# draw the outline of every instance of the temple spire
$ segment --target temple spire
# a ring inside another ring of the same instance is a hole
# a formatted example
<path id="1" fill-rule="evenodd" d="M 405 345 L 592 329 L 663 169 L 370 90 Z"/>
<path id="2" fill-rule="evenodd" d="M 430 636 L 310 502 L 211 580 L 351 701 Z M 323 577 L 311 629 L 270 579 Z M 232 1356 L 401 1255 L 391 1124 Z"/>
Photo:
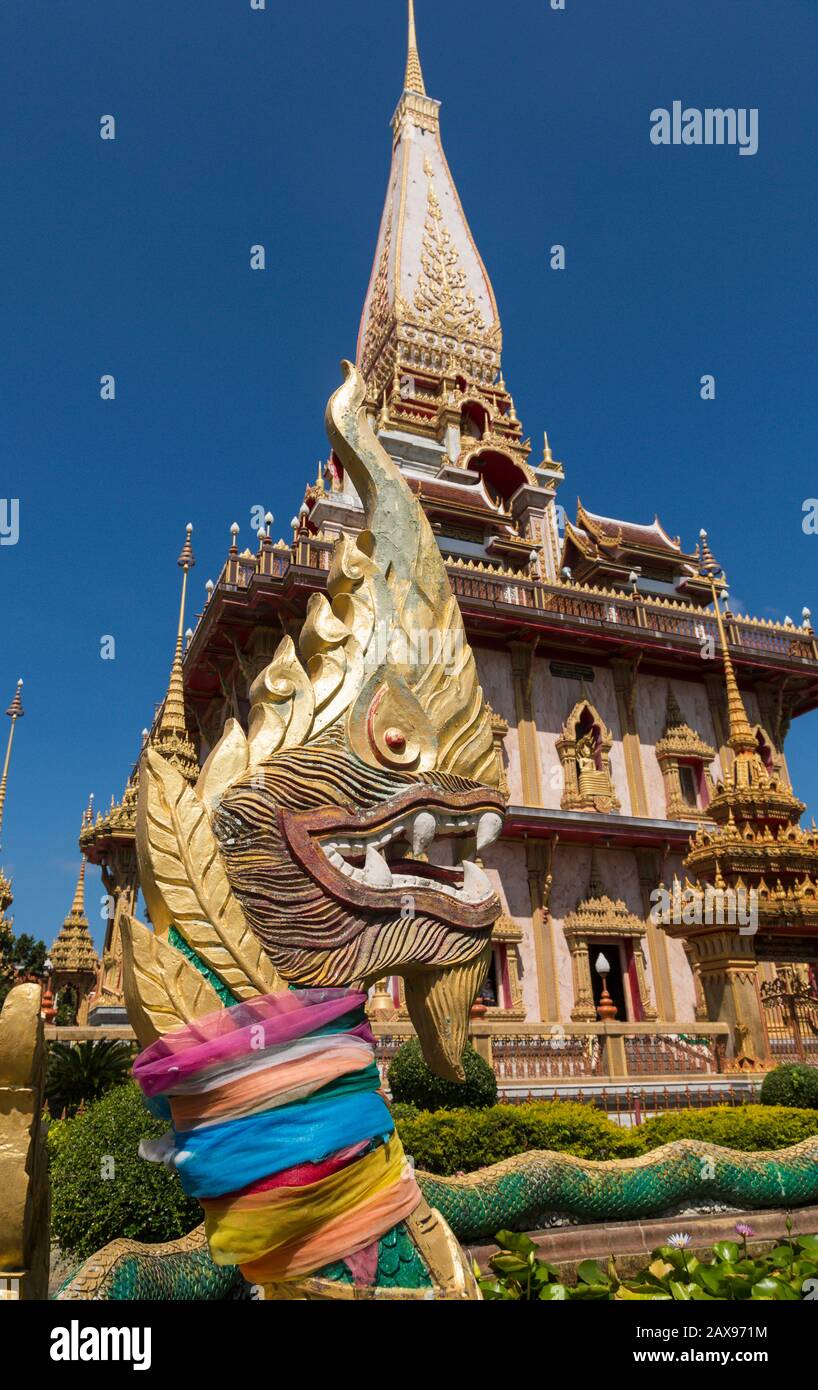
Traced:
<path id="1" fill-rule="evenodd" d="M 86 859 L 83 853 L 71 908 L 50 950 L 54 984 L 58 991 L 66 987 L 75 992 L 76 1010 L 76 1021 L 81 1027 L 87 1023 L 88 997 L 99 967 L 99 962 L 93 943 L 85 910 L 85 881 Z M 87 818 L 83 815 L 83 826 Z"/>
<path id="2" fill-rule="evenodd" d="M 415 19 L 414 0 L 408 0 L 408 51 L 404 90 L 425 96 L 426 92 L 418 50 Z"/>
<path id="3" fill-rule="evenodd" d="M 84 854 L 81 858 L 81 865 L 70 912 L 71 917 L 77 919 L 85 919 L 85 882 L 86 860 Z"/>
<path id="4" fill-rule="evenodd" d="M 195 564 L 191 541 L 193 526 L 189 523 L 186 529 L 186 540 L 177 562 L 183 573 L 175 650 L 166 697 L 162 709 L 154 742 L 158 749 L 192 784 L 198 776 L 199 768 L 195 749 L 188 734 L 185 710 L 183 664 L 185 606 L 188 574 Z"/>
<path id="5" fill-rule="evenodd" d="M 700 535 L 701 541 L 702 569 L 710 582 L 715 613 L 722 651 L 727 699 L 729 730 L 728 743 L 739 761 L 755 761 L 758 751 L 756 741 L 739 688 L 730 652 L 716 585 L 716 580 L 721 571 L 710 550 L 706 532 L 702 531 Z"/>
<path id="6" fill-rule="evenodd" d="M 18 680 L 13 700 L 5 713 L 11 718 L 11 726 L 9 732 L 2 773 L 0 777 L 0 832 L 2 832 L 3 818 L 12 748 L 16 723 L 24 714 L 21 699 L 21 691 L 23 683 L 22 678 Z"/>

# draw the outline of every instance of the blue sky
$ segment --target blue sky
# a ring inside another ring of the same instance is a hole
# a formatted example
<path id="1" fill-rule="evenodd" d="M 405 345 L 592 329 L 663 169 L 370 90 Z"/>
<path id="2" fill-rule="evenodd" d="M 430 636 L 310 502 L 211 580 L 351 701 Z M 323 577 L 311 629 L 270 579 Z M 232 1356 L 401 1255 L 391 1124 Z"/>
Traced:
<path id="1" fill-rule="evenodd" d="M 122 785 L 165 686 L 172 649 L 184 523 L 195 523 L 194 603 L 220 568 L 234 518 L 247 539 L 252 506 L 272 508 L 281 534 L 326 449 L 322 415 L 343 355 L 352 356 L 389 168 L 389 121 L 402 85 L 405 36 L 404 0 L 310 1 L 253 11 L 248 0 L 4 0 L 0 17 L 0 163 L 4 193 L 0 222 L 1 496 L 20 498 L 20 542 L 0 548 L 0 708 L 24 674 L 26 718 L 18 727 L 1 861 L 14 876 L 16 926 L 52 940 L 69 906 L 77 866 L 76 831 L 89 790 L 103 807 Z M 417 0 L 420 45 L 428 91 L 443 101 L 443 142 L 504 317 L 506 380 L 536 446 L 545 427 L 566 471 L 562 503 L 644 521 L 658 514 L 689 545 L 703 523 L 747 611 L 776 619 L 818 605 L 815 581 L 818 538 L 801 532 L 802 501 L 817 494 L 815 362 L 818 196 L 816 177 L 818 6 L 803 0 L 567 0 L 564 12 L 541 0 Z M 686 105 L 759 108 L 759 153 L 742 158 L 736 149 L 652 146 L 649 112 L 679 99 Z M 797 722 L 787 745 L 798 791 L 818 806 L 817 714 Z M 266 245 L 268 270 L 249 270 L 249 246 Z M 116 375 L 116 401 L 99 400 L 101 374 Z M 699 377 L 716 374 L 716 400 L 699 400 Z M 567 246 L 567 270 L 549 269 L 552 244 Z M 117 140 L 99 140 L 100 117 L 116 116 Z M 92 923 L 99 940 L 98 879 L 92 874 Z M 100 639 L 115 636 L 116 660 L 100 660 Z"/>

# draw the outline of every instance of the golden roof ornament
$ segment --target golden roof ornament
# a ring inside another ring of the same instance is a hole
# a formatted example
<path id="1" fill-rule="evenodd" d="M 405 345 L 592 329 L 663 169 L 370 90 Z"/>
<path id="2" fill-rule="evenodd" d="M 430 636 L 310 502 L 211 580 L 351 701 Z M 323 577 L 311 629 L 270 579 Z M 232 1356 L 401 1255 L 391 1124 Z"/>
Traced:
<path id="1" fill-rule="evenodd" d="M 595 848 L 592 847 L 588 888 L 586 894 L 574 911 L 565 918 L 564 931 L 570 943 L 572 938 L 585 938 L 599 935 L 637 938 L 643 936 L 647 930 L 645 922 L 631 913 L 622 900 L 614 900 L 606 893 L 602 882 Z"/>
<path id="2" fill-rule="evenodd" d="M 197 754 L 188 732 L 185 709 L 183 666 L 185 605 L 188 574 L 195 564 L 191 541 L 193 526 L 188 522 L 185 542 L 177 562 L 183 574 L 175 653 L 172 664 L 169 684 L 154 740 L 156 746 L 162 754 L 183 776 L 188 783 L 194 783 L 199 775 L 199 766 Z"/>
<path id="3" fill-rule="evenodd" d="M 64 921 L 57 938 L 51 948 L 50 955 L 55 975 L 65 977 L 89 975 L 95 976 L 99 966 L 99 961 L 93 944 L 85 911 L 85 878 L 86 860 L 83 854 L 78 878 L 70 911 Z"/>
<path id="4" fill-rule="evenodd" d="M 409 0 L 408 9 L 409 30 L 408 35 L 408 52 L 404 86 L 406 90 L 426 97 L 426 90 L 423 77 L 418 49 L 415 18 L 414 0 Z"/>

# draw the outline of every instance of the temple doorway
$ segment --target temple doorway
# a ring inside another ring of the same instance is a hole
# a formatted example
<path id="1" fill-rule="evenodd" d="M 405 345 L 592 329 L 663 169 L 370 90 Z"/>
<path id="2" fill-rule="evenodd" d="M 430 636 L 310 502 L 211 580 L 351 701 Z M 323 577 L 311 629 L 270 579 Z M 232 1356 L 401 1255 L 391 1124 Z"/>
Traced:
<path id="1" fill-rule="evenodd" d="M 609 940 L 588 941 L 588 953 L 592 986 L 595 1009 L 598 1009 L 603 986 L 602 978 L 596 968 L 596 961 L 601 953 L 611 967 L 606 979 L 608 992 L 617 1010 L 616 1017 L 617 1021 L 628 1021 L 630 1017 L 626 995 L 624 951 L 621 942 Z"/>

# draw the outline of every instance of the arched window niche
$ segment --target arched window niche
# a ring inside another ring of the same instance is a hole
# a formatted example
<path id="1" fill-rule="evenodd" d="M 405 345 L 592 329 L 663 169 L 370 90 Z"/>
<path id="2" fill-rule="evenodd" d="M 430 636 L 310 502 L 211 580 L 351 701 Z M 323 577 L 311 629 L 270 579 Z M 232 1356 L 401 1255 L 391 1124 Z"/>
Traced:
<path id="1" fill-rule="evenodd" d="M 621 807 L 615 792 L 610 770 L 610 752 L 613 741 L 612 735 L 596 709 L 586 698 L 573 707 L 556 742 L 556 748 L 562 764 L 563 784 L 562 808 L 575 810 L 618 811 Z"/>

